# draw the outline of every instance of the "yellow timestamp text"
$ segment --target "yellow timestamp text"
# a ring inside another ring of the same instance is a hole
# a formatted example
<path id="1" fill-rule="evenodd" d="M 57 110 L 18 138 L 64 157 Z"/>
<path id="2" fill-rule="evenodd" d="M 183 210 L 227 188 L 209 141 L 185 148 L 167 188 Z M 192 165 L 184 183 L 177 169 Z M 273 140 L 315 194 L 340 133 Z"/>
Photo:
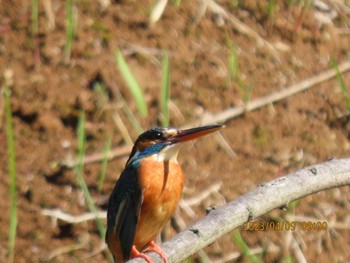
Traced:
<path id="1" fill-rule="evenodd" d="M 250 222 L 246 222 L 243 226 L 243 230 L 246 231 L 294 231 L 298 230 L 305 231 L 327 231 L 328 229 L 328 222 L 326 221 L 300 221 L 302 222 L 294 221 L 280 221 L 276 222 L 272 221 L 248 221 Z"/>

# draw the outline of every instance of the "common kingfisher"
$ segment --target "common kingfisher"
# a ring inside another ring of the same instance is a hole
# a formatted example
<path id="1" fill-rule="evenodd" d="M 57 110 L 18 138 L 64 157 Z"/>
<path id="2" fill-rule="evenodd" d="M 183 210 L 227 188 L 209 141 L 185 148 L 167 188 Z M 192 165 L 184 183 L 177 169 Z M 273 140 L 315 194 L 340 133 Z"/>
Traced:
<path id="1" fill-rule="evenodd" d="M 224 127 L 223 125 L 213 125 L 182 130 L 171 128 L 158 127 L 146 131 L 139 136 L 134 145 L 131 153 L 124 169 L 116 183 L 108 202 L 106 242 L 116 262 L 124 262 L 132 258 L 139 257 L 143 258 L 150 263 L 152 259 L 141 252 L 154 251 L 160 255 L 164 262 L 168 262 L 164 253 L 154 242 L 154 241 L 175 211 L 181 196 L 185 180 L 183 172 L 177 160 L 177 156 L 182 142 L 189 141 L 216 131 Z"/>

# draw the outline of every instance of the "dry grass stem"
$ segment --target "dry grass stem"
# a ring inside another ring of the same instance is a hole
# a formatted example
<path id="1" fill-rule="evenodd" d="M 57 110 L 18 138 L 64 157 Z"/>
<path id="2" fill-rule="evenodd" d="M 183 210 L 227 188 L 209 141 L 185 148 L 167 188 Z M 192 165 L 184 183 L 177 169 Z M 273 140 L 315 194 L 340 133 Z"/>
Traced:
<path id="1" fill-rule="evenodd" d="M 295 94 L 306 90 L 316 85 L 335 77 L 337 72 L 333 69 L 329 69 L 316 75 L 306 79 L 294 85 L 285 88 L 281 90 L 263 97 L 253 100 L 249 102 L 243 106 L 236 106 L 225 110 L 221 112 L 214 115 L 208 113 L 203 116 L 200 122 L 201 125 L 206 125 L 216 123 L 223 123 L 228 120 L 236 117 L 242 115 L 245 111 L 249 112 L 278 101 L 289 97 Z M 340 73 L 344 73 L 350 69 L 350 62 L 346 61 L 339 64 L 339 69 Z M 198 121 L 194 123 L 198 124 Z"/>
<path id="2" fill-rule="evenodd" d="M 222 132 L 218 132 L 216 133 L 215 133 L 218 144 L 220 145 L 225 152 L 231 159 L 235 159 L 237 156 L 233 149 L 232 148 L 224 137 L 221 133 Z"/>
<path id="3" fill-rule="evenodd" d="M 52 1 L 50 0 L 42 0 L 43 5 L 44 7 L 45 13 L 47 20 L 47 27 L 49 31 L 53 31 L 55 28 L 55 17 L 52 6 Z"/>
<path id="4" fill-rule="evenodd" d="M 296 241 L 294 237 L 292 239 L 291 247 L 294 254 L 294 256 L 296 260 L 296 262 L 303 263 L 307 263 L 307 261 L 304 255 L 301 250 L 299 245 Z"/>
<path id="5" fill-rule="evenodd" d="M 152 25 L 156 23 L 159 20 L 163 13 L 168 2 L 168 0 L 158 0 L 156 4 L 152 10 L 149 20 L 150 25 Z"/>
<path id="6" fill-rule="evenodd" d="M 258 46 L 262 46 L 263 47 L 279 62 L 280 60 L 278 51 L 274 48 L 275 47 L 263 38 L 255 31 L 245 24 L 243 23 L 234 16 L 228 12 L 222 7 L 217 3 L 212 0 L 205 0 L 207 3 L 207 8 L 212 12 L 223 17 L 225 19 L 229 21 L 238 32 L 256 41 Z"/>
<path id="7" fill-rule="evenodd" d="M 114 113 L 113 111 L 113 115 L 112 117 L 122 136 L 127 145 L 133 145 L 133 142 L 128 131 L 128 130 L 125 125 L 119 114 L 115 111 Z"/>

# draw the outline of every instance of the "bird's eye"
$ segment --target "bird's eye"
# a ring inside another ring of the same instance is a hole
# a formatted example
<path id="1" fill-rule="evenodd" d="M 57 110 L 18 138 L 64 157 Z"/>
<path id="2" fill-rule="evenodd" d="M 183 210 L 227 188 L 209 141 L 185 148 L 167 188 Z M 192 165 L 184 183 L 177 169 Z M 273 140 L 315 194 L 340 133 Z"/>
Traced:
<path id="1" fill-rule="evenodd" d="M 155 136 L 156 138 L 157 139 L 161 139 L 163 136 L 164 135 L 160 132 L 156 132 Z"/>

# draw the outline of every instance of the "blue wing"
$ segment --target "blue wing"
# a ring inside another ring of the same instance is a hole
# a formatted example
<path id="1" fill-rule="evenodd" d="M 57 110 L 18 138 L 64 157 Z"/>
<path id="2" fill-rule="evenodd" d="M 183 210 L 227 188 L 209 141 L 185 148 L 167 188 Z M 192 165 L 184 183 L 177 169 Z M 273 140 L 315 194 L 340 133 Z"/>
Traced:
<path id="1" fill-rule="evenodd" d="M 115 186 L 109 200 L 107 215 L 107 224 L 106 243 L 114 230 L 113 236 L 118 240 L 116 240 L 120 245 L 124 260 L 128 260 L 131 256 L 131 252 L 135 236 L 141 208 L 143 197 L 143 193 L 138 182 L 137 170 L 131 165 L 125 168 Z"/>

